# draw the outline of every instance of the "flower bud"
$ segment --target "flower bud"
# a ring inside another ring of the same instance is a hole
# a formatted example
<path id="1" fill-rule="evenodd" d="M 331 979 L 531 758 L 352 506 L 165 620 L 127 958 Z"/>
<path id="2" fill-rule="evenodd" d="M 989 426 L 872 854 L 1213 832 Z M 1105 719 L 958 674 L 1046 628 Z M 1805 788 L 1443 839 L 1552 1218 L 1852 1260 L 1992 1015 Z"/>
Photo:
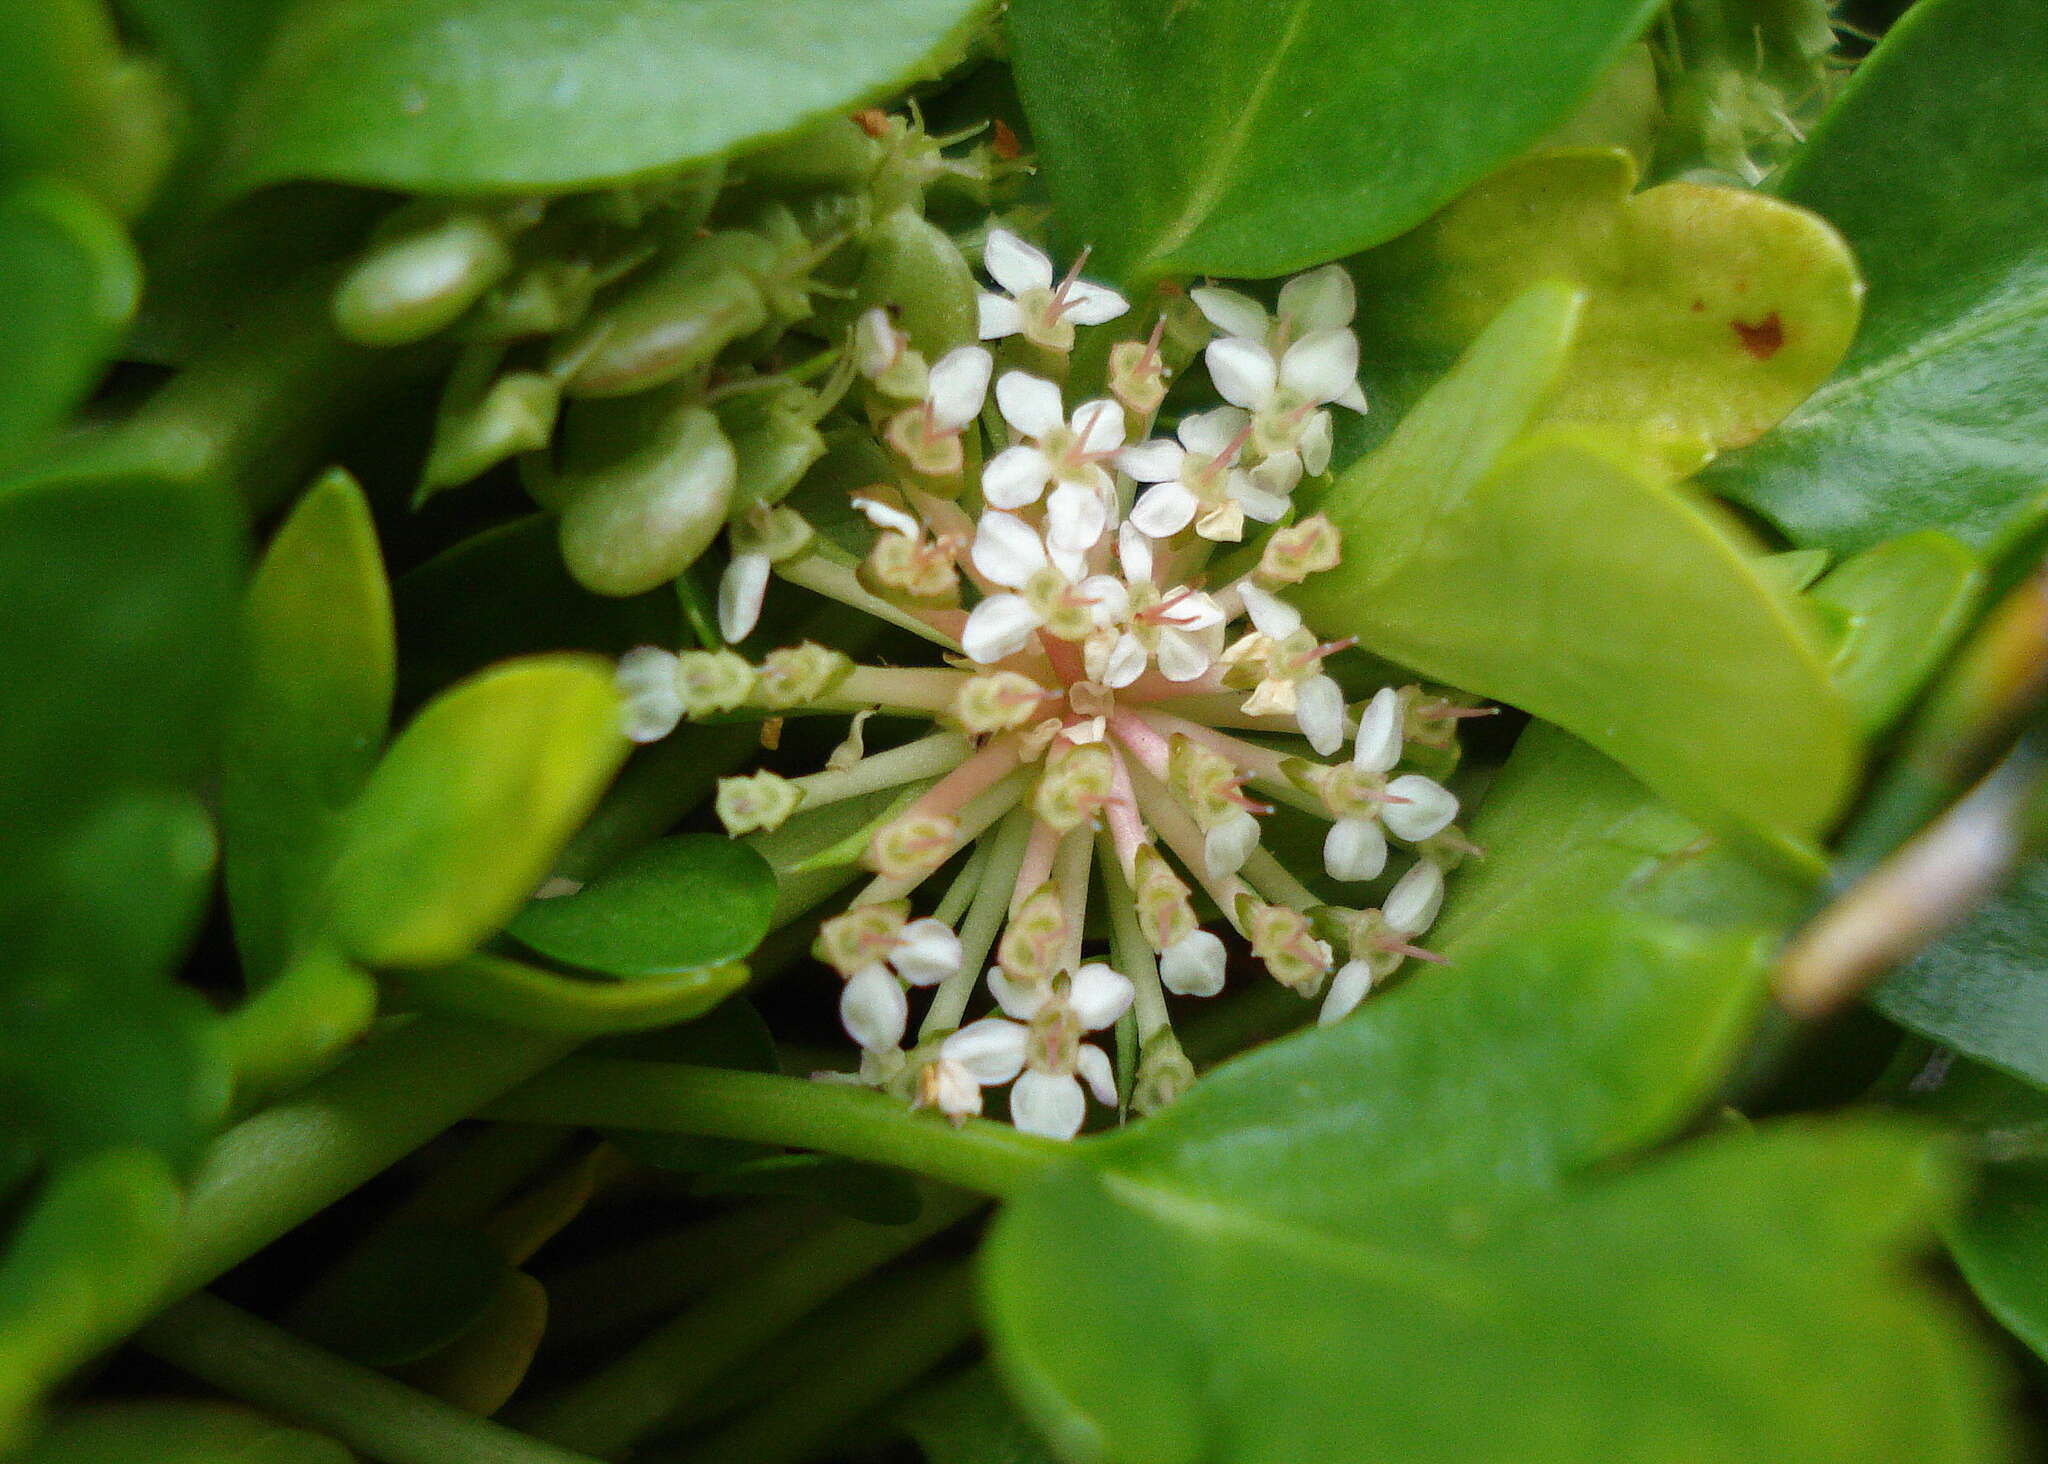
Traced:
<path id="1" fill-rule="evenodd" d="M 1132 876 L 1133 889 L 1140 929 L 1155 952 L 1163 953 L 1196 931 L 1197 925 L 1188 887 L 1156 849 L 1147 843 L 1137 849 Z"/>
<path id="2" fill-rule="evenodd" d="M 1305 996 L 1314 996 L 1334 962 L 1330 946 L 1315 937 L 1306 916 L 1291 907 L 1263 903 L 1249 898 L 1240 901 L 1240 912 L 1254 956 L 1263 963 L 1276 980 Z"/>
<path id="3" fill-rule="evenodd" d="M 1141 1051 L 1132 1098 L 1132 1108 L 1142 1116 L 1156 1112 L 1177 1101 L 1191 1089 L 1197 1079 L 1195 1069 L 1178 1044 L 1167 1037 L 1147 1044 Z"/>
<path id="4" fill-rule="evenodd" d="M 885 878 L 903 880 L 923 878 L 938 869 L 953 852 L 959 837 L 958 821 L 946 815 L 905 813 L 875 832 L 863 857 L 867 867 Z"/>
<path id="5" fill-rule="evenodd" d="M 933 361 L 955 347 L 973 343 L 977 337 L 977 287 L 970 267 L 951 237 L 910 208 L 887 213 L 877 220 L 865 239 L 866 252 L 856 291 L 857 304 L 867 308 L 880 307 L 926 361 Z"/>
<path id="6" fill-rule="evenodd" d="M 776 829 L 797 810 L 803 799 L 803 792 L 794 784 L 769 770 L 747 776 L 733 776 L 720 779 L 714 805 L 715 812 L 730 836 L 735 837 L 754 832 Z"/>
<path id="7" fill-rule="evenodd" d="M 986 735 L 1019 729 L 1029 723 L 1037 713 L 1045 694 L 1044 688 L 1037 682 L 1019 673 L 1007 671 L 988 671 L 973 676 L 962 685 L 955 698 L 954 713 L 964 728 L 975 735 Z"/>
<path id="8" fill-rule="evenodd" d="M 1333 568 L 1341 561 L 1341 537 L 1338 530 L 1324 515 L 1318 513 L 1273 532 L 1267 539 L 1256 574 L 1257 581 L 1269 589 L 1300 583 L 1312 574 Z"/>
<path id="9" fill-rule="evenodd" d="M 597 287 L 596 271 L 588 261 L 580 259 L 545 259 L 534 262 L 485 293 L 459 328 L 461 337 L 468 341 L 497 343 L 557 334 L 575 325 L 587 313 Z"/>
<path id="10" fill-rule="evenodd" d="M 371 247 L 343 278 L 334 297 L 332 311 L 336 328 L 347 339 L 369 346 L 395 346 L 423 339 L 456 322 L 514 263 L 503 225 L 479 212 L 465 210 L 393 230 Z"/>
<path id="11" fill-rule="evenodd" d="M 997 949 L 997 962 L 1010 980 L 1032 986 L 1047 983 L 1057 973 L 1070 932 L 1064 908 L 1054 887 L 1049 882 L 1032 893 L 1011 916 Z"/>
<path id="12" fill-rule="evenodd" d="M 1082 826 L 1110 797 L 1114 787 L 1113 755 L 1100 742 L 1081 745 L 1063 741 L 1055 744 L 1036 786 L 1033 803 L 1036 815 L 1061 834 Z"/>
<path id="13" fill-rule="evenodd" d="M 691 246 L 636 281 L 556 350 L 557 365 L 569 368 L 565 391 L 574 396 L 612 396 L 642 392 L 710 363 L 730 343 L 762 326 L 768 320 L 769 306 L 751 270 L 766 270 L 773 262 L 773 247 L 756 236 L 735 231 L 715 235 Z"/>
<path id="14" fill-rule="evenodd" d="M 454 381 L 439 413 L 417 503 L 439 489 L 466 483 L 507 458 L 546 447 L 551 439 L 560 399 L 559 388 L 552 378 L 537 372 L 511 372 L 491 382 L 480 398 L 457 392 Z"/>
<path id="15" fill-rule="evenodd" d="M 703 407 L 688 406 L 672 415 L 646 442 L 603 470 L 564 476 L 563 486 L 569 495 L 561 516 L 560 535 L 565 564 L 584 587 L 600 595 L 636 595 L 675 578 L 703 552 L 726 522 L 737 472 L 735 454 L 714 416 Z"/>
<path id="16" fill-rule="evenodd" d="M 734 171 L 743 171 L 748 181 L 766 187 L 791 190 L 848 189 L 862 187 L 882 159 L 883 146 L 850 117 L 832 116 L 781 142 L 748 154 Z"/>
<path id="17" fill-rule="evenodd" d="M 738 466 L 733 500 L 737 508 L 779 504 L 826 451 L 826 442 L 815 426 L 816 397 L 804 387 L 791 385 L 735 395 L 715 409 L 734 448 Z"/>
<path id="18" fill-rule="evenodd" d="M 613 681 L 623 700 L 621 729 L 628 739 L 640 743 L 656 741 L 670 733 L 681 719 L 683 708 L 676 682 L 676 656 L 657 647 L 641 646 L 627 652 L 619 659 Z"/>
<path id="19" fill-rule="evenodd" d="M 760 666 L 753 700 L 766 707 L 779 710 L 805 705 L 824 697 L 851 672 L 851 662 L 844 654 L 813 642 L 805 642 L 797 646 L 780 649 L 769 654 Z"/>
<path id="20" fill-rule="evenodd" d="M 776 564 L 807 551 L 815 536 L 808 522 L 796 511 L 783 507 L 765 508 L 755 505 L 733 520 L 731 526 L 731 541 L 735 554 L 758 554 Z"/>
<path id="21" fill-rule="evenodd" d="M 815 957 L 847 977 L 867 966 L 885 959 L 897 943 L 909 914 L 908 900 L 856 905 L 822 923 L 812 949 Z"/>
<path id="22" fill-rule="evenodd" d="M 684 714 L 693 719 L 734 710 L 745 703 L 753 694 L 757 678 L 756 670 L 742 657 L 729 649 L 716 651 L 696 650 L 682 652 L 676 657 L 675 680 Z"/>

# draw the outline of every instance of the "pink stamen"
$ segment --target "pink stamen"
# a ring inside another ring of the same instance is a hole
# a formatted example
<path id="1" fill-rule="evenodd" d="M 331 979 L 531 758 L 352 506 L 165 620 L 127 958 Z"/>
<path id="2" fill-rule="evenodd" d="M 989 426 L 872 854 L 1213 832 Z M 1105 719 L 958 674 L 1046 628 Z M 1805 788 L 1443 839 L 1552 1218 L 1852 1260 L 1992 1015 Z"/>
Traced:
<path id="1" fill-rule="evenodd" d="M 1082 269 L 1092 250 L 1092 246 L 1084 246 L 1055 292 L 1046 313 L 1048 321 L 1055 320 L 1078 302 L 1070 298 L 1071 287 L 1078 281 Z"/>
<path id="2" fill-rule="evenodd" d="M 1451 958 L 1399 940 L 1381 940 L 1375 942 L 1376 948 L 1389 953 L 1394 953 L 1432 964 L 1447 965 Z"/>
<path id="3" fill-rule="evenodd" d="M 1159 348 L 1161 344 L 1166 323 L 1163 315 L 1157 319 L 1138 363 L 1138 370 L 1142 373 L 1149 373 L 1159 362 Z"/>
<path id="4" fill-rule="evenodd" d="M 1259 816 L 1270 815 L 1274 810 L 1274 805 L 1260 802 L 1249 797 L 1242 792 L 1243 785 L 1249 780 L 1251 774 L 1241 772 L 1231 779 L 1224 790 L 1223 797 Z"/>
<path id="5" fill-rule="evenodd" d="M 1254 424 L 1250 419 L 1245 424 L 1233 438 L 1216 456 L 1210 459 L 1208 472 L 1213 472 L 1234 460 L 1249 440 L 1253 431 Z"/>
<path id="6" fill-rule="evenodd" d="M 1317 647 L 1314 654 L 1318 659 L 1332 655 L 1355 646 L 1359 641 L 1355 635 L 1342 638 L 1338 640 L 1322 644 Z"/>
<path id="7" fill-rule="evenodd" d="M 1416 709 L 1416 714 L 1430 720 L 1459 720 L 1497 715 L 1502 709 L 1495 706 L 1479 708 L 1457 708 L 1445 703 L 1436 703 Z"/>

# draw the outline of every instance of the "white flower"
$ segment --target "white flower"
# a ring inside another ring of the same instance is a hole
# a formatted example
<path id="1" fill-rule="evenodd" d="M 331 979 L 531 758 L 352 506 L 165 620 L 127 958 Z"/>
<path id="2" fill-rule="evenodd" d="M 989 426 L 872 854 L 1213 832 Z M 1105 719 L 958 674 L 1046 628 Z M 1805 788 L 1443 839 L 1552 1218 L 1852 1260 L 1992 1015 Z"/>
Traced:
<path id="1" fill-rule="evenodd" d="M 1329 414 L 1316 409 L 1357 391 L 1358 347 L 1356 339 L 1347 329 L 1313 331 L 1291 344 L 1279 358 L 1264 344 L 1233 335 L 1210 342 L 1204 355 L 1217 390 L 1229 402 L 1253 414 L 1253 444 L 1266 458 L 1296 457 L 1302 473 L 1319 474 L 1328 467 L 1331 445 Z"/>
<path id="2" fill-rule="evenodd" d="M 982 472 L 982 494 L 989 507 L 1014 511 L 1036 502 L 1051 488 L 1046 517 L 1048 539 L 1071 551 L 1084 552 L 1098 542 L 1111 524 L 1115 502 L 1113 481 L 1101 465 L 1123 446 L 1125 423 L 1122 407 L 1109 398 L 1084 402 L 1064 419 L 1058 387 L 1021 371 L 1006 372 L 996 385 L 997 403 L 1006 421 L 1024 440 L 994 455 Z"/>
<path id="3" fill-rule="evenodd" d="M 1119 466 L 1134 479 L 1150 485 L 1131 511 L 1131 521 L 1153 538 L 1165 538 L 1194 523 L 1198 534 L 1213 541 L 1228 542 L 1241 538 L 1244 518 L 1270 524 L 1284 517 L 1299 471 L 1290 477 L 1285 459 L 1279 468 L 1248 471 L 1236 464 L 1250 430 L 1251 418 L 1244 410 L 1228 406 L 1184 417 L 1177 430 L 1178 442 L 1159 438 L 1125 449 L 1118 457 Z"/>
<path id="4" fill-rule="evenodd" d="M 1196 288 L 1189 295 L 1200 311 L 1223 335 L 1243 338 L 1265 346 L 1277 355 L 1293 340 L 1308 333 L 1350 328 L 1357 304 L 1353 282 L 1341 265 L 1330 264 L 1290 279 L 1279 292 L 1277 318 L 1269 315 L 1261 303 L 1236 291 L 1216 287 Z M 1339 398 L 1338 403 L 1363 412 L 1367 409 L 1361 392 L 1355 401 Z"/>
<path id="5" fill-rule="evenodd" d="M 1332 878 L 1342 881 L 1355 882 L 1373 879 L 1384 871 L 1388 856 L 1388 844 L 1378 821 L 1363 817 L 1344 817 L 1333 822 L 1324 842 L 1324 860 L 1326 871 Z"/>
<path id="6" fill-rule="evenodd" d="M 625 736 L 636 743 L 654 742 L 670 734 L 682 718 L 684 708 L 676 676 L 678 661 L 676 655 L 651 645 L 631 649 L 620 658 L 615 673 L 615 684 L 622 697 L 621 729 Z"/>
<path id="7" fill-rule="evenodd" d="M 1208 931 L 1198 928 L 1170 945 L 1160 955 L 1159 970 L 1163 986 L 1177 994 L 1205 997 L 1217 994 L 1223 989 L 1226 966 L 1226 950 L 1220 938 Z"/>
<path id="8" fill-rule="evenodd" d="M 1124 585 L 1110 575 L 1084 576 L 1085 566 L 1079 555 L 1044 540 L 1028 523 L 1012 514 L 990 510 L 982 514 L 970 552 L 972 563 L 985 579 L 1018 593 L 991 594 L 974 607 L 962 632 L 962 646 L 969 658 L 984 665 L 998 662 L 1024 649 L 1038 630 L 1069 614 L 1078 618 L 1082 632 L 1116 623 L 1123 615 L 1129 598 Z"/>
<path id="9" fill-rule="evenodd" d="M 1343 744 L 1345 706 L 1341 686 L 1331 676 L 1320 674 L 1305 679 L 1297 686 L 1295 714 L 1297 725 L 1318 755 L 1327 757 Z"/>
<path id="10" fill-rule="evenodd" d="M 1322 1026 L 1332 1025 L 1357 1007 L 1375 983 L 1375 969 L 1372 963 L 1363 959 L 1353 959 L 1341 966 L 1333 977 L 1318 1016 L 1318 1024 Z"/>
<path id="11" fill-rule="evenodd" d="M 1455 819 L 1460 805 L 1456 796 L 1431 779 L 1419 774 L 1406 774 L 1389 781 L 1387 791 L 1391 801 L 1384 806 L 1382 819 L 1391 834 L 1408 842 L 1418 842 L 1439 833 Z"/>
<path id="12" fill-rule="evenodd" d="M 907 994 L 901 981 L 884 965 L 878 963 L 863 968 L 848 979 L 841 995 L 840 1014 L 842 1025 L 850 1037 L 867 1052 L 878 1052 L 899 1047 L 907 1025 L 908 1009 Z"/>
<path id="13" fill-rule="evenodd" d="M 965 459 L 960 440 L 963 430 L 978 417 L 986 397 L 994 360 L 988 351 L 978 346 L 961 346 L 945 354 L 926 374 L 920 398 L 891 417 L 885 428 L 884 439 L 918 471 L 931 476 L 942 476 L 959 472 Z"/>
<path id="14" fill-rule="evenodd" d="M 717 606 L 720 634 L 729 643 L 740 641 L 750 634 L 758 623 L 771 574 L 772 560 L 768 554 L 756 551 L 734 552 L 720 580 Z"/>
<path id="15" fill-rule="evenodd" d="M 1220 652 L 1225 615 L 1213 596 L 1188 588 L 1160 592 L 1148 579 L 1129 583 L 1120 628 L 1105 629 L 1089 641 L 1085 656 L 1090 678 L 1115 690 L 1137 681 L 1155 661 L 1163 678 L 1178 684 L 1198 679 L 1210 669 Z"/>
<path id="16" fill-rule="evenodd" d="M 1010 1116 L 1018 1129 L 1062 1140 L 1074 1137 L 1085 1119 L 1087 1091 L 1106 1106 L 1117 1100 L 1113 1066 L 1103 1049 L 1081 1039 L 1083 1033 L 1111 1028 L 1130 1006 L 1134 990 L 1129 980 L 1104 963 L 1088 963 L 1072 973 L 1062 993 L 1055 984 L 1029 985 L 991 976 L 990 983 L 1008 1018 L 988 1017 L 960 1029 L 940 1043 L 940 1058 L 957 1063 L 985 1087 L 1013 1081 Z"/>
<path id="17" fill-rule="evenodd" d="M 1441 907 L 1444 896 L 1444 882 L 1441 868 L 1425 858 L 1417 862 L 1392 888 L 1382 906 L 1382 913 L 1389 928 L 1405 936 L 1421 935 L 1433 923 Z"/>
<path id="18" fill-rule="evenodd" d="M 1005 294 L 983 293 L 978 297 L 979 335 L 984 341 L 1019 334 L 1042 348 L 1063 353 L 1073 348 L 1075 325 L 1096 325 L 1119 317 L 1129 309 L 1128 302 L 1113 290 L 1078 279 L 1079 260 L 1073 273 L 1055 287 L 1051 258 L 1007 230 L 995 227 L 988 232 L 983 259 L 984 268 Z"/>
<path id="19" fill-rule="evenodd" d="M 1366 772 L 1387 773 L 1399 762 L 1405 739 L 1405 717 L 1401 696 L 1394 688 L 1382 688 L 1367 704 L 1360 716 L 1354 748 L 1353 764 Z"/>

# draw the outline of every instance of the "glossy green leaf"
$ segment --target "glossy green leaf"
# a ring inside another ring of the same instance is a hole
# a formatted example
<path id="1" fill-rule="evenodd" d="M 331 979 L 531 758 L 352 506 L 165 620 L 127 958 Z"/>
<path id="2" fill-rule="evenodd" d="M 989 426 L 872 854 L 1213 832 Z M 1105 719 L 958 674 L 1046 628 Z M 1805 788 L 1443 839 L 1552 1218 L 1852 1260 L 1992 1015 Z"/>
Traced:
<path id="1" fill-rule="evenodd" d="M 261 978 L 274 973 L 286 958 L 295 925 L 302 924 L 340 817 L 361 791 L 381 748 L 390 718 L 395 658 L 390 597 L 370 508 L 352 478 L 337 468 L 312 488 L 275 536 L 249 588 L 244 614 L 246 653 L 242 684 L 233 706 L 223 758 L 223 810 L 227 884 L 245 966 Z"/>
<path id="2" fill-rule="evenodd" d="M 377 1367 L 394 1366 L 427 1357 L 458 1338 L 487 1314 L 511 1268 L 481 1230 L 442 1223 L 411 1222 L 391 1224 L 375 1232 L 321 1279 L 293 1309 L 287 1321 L 290 1330 L 350 1360 Z"/>
<path id="3" fill-rule="evenodd" d="M 530 903 L 508 927 L 508 932 L 535 951 L 568 965 L 623 978 L 655 976 L 741 960 L 766 936 L 776 897 L 775 872 L 751 846 L 713 834 L 685 834 L 658 841 L 634 852 L 576 892 Z"/>
<path id="4" fill-rule="evenodd" d="M 1978 547 L 1990 545 L 2033 520 L 2048 473 L 2048 402 L 2038 385 L 2048 354 L 2048 10 L 2030 0 L 1928 0 L 1911 9 L 1864 64 L 1782 179 L 1783 195 L 1823 215 L 1846 235 L 1870 281 L 1864 331 L 1842 369 L 1770 437 L 1716 467 L 1711 484 L 1771 517 L 1796 541 L 1850 551 L 1916 528 L 1941 528 Z"/>
<path id="5" fill-rule="evenodd" d="M 2048 858 L 2037 858 L 2022 866 L 2014 882 L 1969 918 L 1912 959 L 1878 988 L 1873 1000 L 1894 1021 L 1981 1061 L 2048 1088 Z"/>
<path id="6" fill-rule="evenodd" d="M 1974 1464 L 2006 1457 L 1988 1357 L 1903 1263 L 1945 1201 L 1948 1184 L 1917 1133 L 1845 1122 L 1833 1126 L 1788 1124 L 1711 1140 L 1628 1173 L 1576 1185 L 1556 1201 L 1508 1220 L 1471 1211 L 1454 1243 L 1405 1248 L 1251 1218 L 1236 1205 L 1198 1202 L 1079 1163 L 1063 1167 L 1010 1207 L 987 1246 L 984 1277 L 999 1362 L 1023 1403 L 1069 1458 L 1136 1464 L 1292 1464 L 1311 1459 L 1372 1459 L 1387 1464 L 1579 1464 L 1588 1459 L 1750 1464 L 1762 1456 L 1841 1464 Z M 1364 1212 L 1389 1202 L 1366 1183 L 1348 1196 Z M 1460 1134 L 1417 1128 L 1415 1146 L 1455 1144 Z"/>
<path id="7" fill-rule="evenodd" d="M 0 8 L 0 179 L 33 173 L 64 177 L 116 212 L 130 216 L 144 205 L 171 151 L 172 105 L 152 68 L 127 58 L 103 0 L 39 0 Z"/>
<path id="8" fill-rule="evenodd" d="M 1022 1419 L 987 1364 L 975 1364 L 915 1395 L 898 1413 L 899 1420 L 922 1449 L 928 1464 L 1054 1464 L 1055 1456 Z"/>
<path id="9" fill-rule="evenodd" d="M 21 1464 L 353 1464 L 354 1457 L 343 1445 L 324 1435 L 292 1427 L 240 1406 L 194 1401 L 96 1402 L 64 1415 L 38 1439 Z"/>
<path id="10" fill-rule="evenodd" d="M 567 976 L 496 956 L 474 955 L 452 966 L 412 970 L 404 985 L 426 1006 L 507 1025 L 580 1036 L 595 1036 L 660 1028 L 699 1016 L 747 984 L 748 968 L 738 963 L 703 966 L 626 981 Z"/>
<path id="11" fill-rule="evenodd" d="M 1807 397 L 1838 366 L 1856 331 L 1862 287 L 1848 249 L 1827 222 L 1806 211 L 1747 190 L 1672 182 L 1632 195 L 1638 171 L 1628 152 L 1589 148 L 1520 158 L 1472 189 L 1420 228 L 1357 261 L 1363 329 L 1377 341 L 1396 343 L 1442 369 L 1527 287 L 1544 280 L 1566 280 L 1586 292 L 1586 308 L 1549 415 L 1642 431 L 1680 453 L 1722 449 L 1752 442 Z"/>
<path id="12" fill-rule="evenodd" d="M 372 966 L 439 966 L 457 960 L 505 923 L 543 878 L 553 857 L 590 809 L 624 757 L 628 745 L 618 729 L 619 705 L 607 663 L 582 656 L 549 656 L 508 663 L 466 681 L 428 704 L 393 744 L 344 822 L 330 877 L 334 933 L 355 957 Z"/>
<path id="13" fill-rule="evenodd" d="M 135 309 L 141 287 L 140 270 L 124 231 L 95 202 L 71 188 L 49 180 L 28 180 L 0 191 L 0 296 L 9 303 L 9 328 L 0 339 L 0 459 L 15 455 L 55 425 L 96 383 Z"/>
<path id="14" fill-rule="evenodd" d="M 1812 588 L 1812 599 L 1841 615 L 1842 634 L 1831 657 L 1831 670 L 1866 734 L 1880 731 L 1897 718 L 1965 631 L 1982 595 L 1986 576 L 1983 562 L 1964 545 L 1943 533 L 1929 529 L 1878 544 L 1838 566 Z"/>
<path id="15" fill-rule="evenodd" d="M 1857 757 L 1846 702 L 1831 684 L 1811 627 L 1757 570 L 1751 549 L 1706 503 L 1666 480 L 1632 449 L 1585 428 L 1554 426 L 1527 432 L 1570 350 L 1581 297 L 1560 285 L 1535 287 L 1502 313 L 1380 449 L 1347 471 L 1320 504 L 1352 547 L 1340 568 L 1312 577 L 1294 597 L 1325 635 L 1357 635 L 1365 647 L 1429 676 L 1525 709 L 1588 740 L 1681 809 L 1716 827 L 1760 831 L 1766 840 L 1800 840 L 1823 829 L 1846 793 Z"/>
<path id="16" fill-rule="evenodd" d="M 284 27 L 229 129 L 223 180 L 237 191 L 288 178 L 320 178 L 412 190 L 457 192 L 584 187 L 716 157 L 862 105 L 939 71 L 961 54 L 982 12 L 980 0 L 784 0 L 767 9 L 747 0 L 462 0 L 350 0 L 298 11 Z"/>
<path id="17" fill-rule="evenodd" d="M 157 1300 L 168 1276 L 181 1203 L 180 1193 L 162 1159 L 144 1149 L 109 1149 L 56 1170 L 33 1201 L 0 1256 L 0 1454 L 21 1447 L 39 1399 L 72 1370 L 128 1332 Z"/>
<path id="18" fill-rule="evenodd" d="M 1356 0 L 1294 0 L 1272 5 L 1184 4 L 1174 0 L 1015 0 L 1008 15 L 1016 74 L 1058 214 L 1074 243 L 1094 245 L 1097 268 L 1114 279 L 1148 279 L 1170 272 L 1273 276 L 1353 252 L 1406 230 L 1569 114 L 1658 9 L 1643 0 L 1537 0 L 1506 7 L 1483 0 L 1364 4 Z"/>

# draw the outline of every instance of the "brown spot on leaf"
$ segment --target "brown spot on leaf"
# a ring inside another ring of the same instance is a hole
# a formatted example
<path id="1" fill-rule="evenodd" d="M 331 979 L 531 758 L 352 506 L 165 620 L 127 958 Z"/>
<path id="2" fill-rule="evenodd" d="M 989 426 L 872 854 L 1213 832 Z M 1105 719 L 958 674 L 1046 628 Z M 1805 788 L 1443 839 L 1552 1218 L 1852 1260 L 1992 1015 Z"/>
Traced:
<path id="1" fill-rule="evenodd" d="M 1705 309 L 1705 303 L 1703 299 L 1695 299 L 1691 304 L 1690 308 L 1693 313 L 1703 313 Z"/>
<path id="2" fill-rule="evenodd" d="M 991 146 L 995 156 L 1006 161 L 1014 161 L 1022 156 L 1022 145 L 1014 130 L 1002 119 L 998 118 L 993 121 Z"/>
<path id="3" fill-rule="evenodd" d="M 1758 360 L 1768 360 L 1782 348 L 1785 342 L 1785 333 L 1780 315 L 1775 310 L 1758 323 L 1750 324 L 1738 320 L 1731 322 L 1731 327 L 1737 336 L 1744 350 Z"/>

